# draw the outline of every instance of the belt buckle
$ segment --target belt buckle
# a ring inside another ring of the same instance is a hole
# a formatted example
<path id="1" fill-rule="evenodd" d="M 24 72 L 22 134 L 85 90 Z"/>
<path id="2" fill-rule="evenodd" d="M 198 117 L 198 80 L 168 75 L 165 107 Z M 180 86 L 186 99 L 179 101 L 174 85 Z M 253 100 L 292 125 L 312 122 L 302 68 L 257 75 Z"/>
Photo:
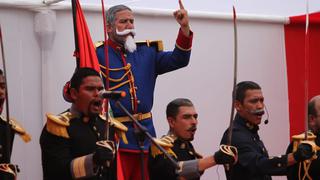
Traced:
<path id="1" fill-rule="evenodd" d="M 138 118 L 139 121 L 143 119 L 143 114 L 141 113 L 139 113 L 137 114 Z"/>

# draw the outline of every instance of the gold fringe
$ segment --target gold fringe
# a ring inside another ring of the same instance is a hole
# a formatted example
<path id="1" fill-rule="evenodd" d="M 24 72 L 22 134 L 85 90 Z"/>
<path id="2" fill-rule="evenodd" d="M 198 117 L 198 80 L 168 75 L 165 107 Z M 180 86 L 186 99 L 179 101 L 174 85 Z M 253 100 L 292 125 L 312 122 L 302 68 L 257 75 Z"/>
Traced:
<path id="1" fill-rule="evenodd" d="M 163 154 L 153 143 L 151 146 L 151 154 L 153 158 L 154 158 L 159 155 Z M 176 159 L 177 157 L 177 156 L 173 151 L 171 148 L 165 147 L 163 148 L 165 149 L 167 153 L 175 157 Z"/>
<path id="2" fill-rule="evenodd" d="M 158 139 L 154 138 L 155 142 L 159 145 L 163 147 L 167 152 L 168 153 L 176 158 L 177 158 L 176 154 L 172 151 L 173 144 L 175 140 L 175 138 L 169 135 L 167 135 L 165 136 L 160 139 Z M 153 144 L 151 146 L 151 154 L 154 158 L 158 155 L 164 154 Z"/>
<path id="3" fill-rule="evenodd" d="M 25 143 L 27 143 L 31 141 L 31 137 L 28 133 L 20 134 L 18 132 L 18 134 L 22 139 Z"/>
<path id="4" fill-rule="evenodd" d="M 128 144 L 128 141 L 126 135 L 124 131 L 117 131 L 118 135 L 122 140 L 125 144 Z"/>
<path id="5" fill-rule="evenodd" d="M 70 114 L 65 114 L 65 113 L 58 116 L 53 115 L 53 114 L 48 113 L 46 114 L 47 118 L 47 123 L 46 127 L 47 131 L 54 135 L 66 138 L 69 138 L 68 132 L 67 131 L 67 127 L 71 124 L 69 124 L 71 112 Z"/>
<path id="6" fill-rule="evenodd" d="M 15 118 L 10 118 L 9 124 L 10 124 L 12 129 L 20 136 L 25 143 L 29 142 L 31 139 L 31 137 L 22 126 Z M 2 115 L 1 118 L 3 121 L 7 121 L 6 120 Z"/>

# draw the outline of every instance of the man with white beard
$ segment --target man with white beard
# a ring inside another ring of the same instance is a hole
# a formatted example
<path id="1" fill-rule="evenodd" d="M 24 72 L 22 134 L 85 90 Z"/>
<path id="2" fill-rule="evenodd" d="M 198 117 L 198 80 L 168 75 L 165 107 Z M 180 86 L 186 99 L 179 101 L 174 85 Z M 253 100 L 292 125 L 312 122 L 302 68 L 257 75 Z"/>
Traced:
<path id="1" fill-rule="evenodd" d="M 180 8 L 173 13 L 174 17 L 180 26 L 175 48 L 171 51 L 163 51 L 161 41 L 155 41 L 135 42 L 134 17 L 132 10 L 128 7 L 123 5 L 117 5 L 110 8 L 105 15 L 107 16 L 108 48 L 109 76 L 108 75 L 109 90 L 118 90 L 125 91 L 128 95 L 120 101 L 148 131 L 152 136 L 156 136 L 151 113 L 155 85 L 157 76 L 183 67 L 187 66 L 189 62 L 191 50 L 193 34 L 189 26 L 189 20 L 187 12 L 179 0 Z M 149 179 L 147 167 L 148 151 L 150 144 L 149 140 L 141 137 L 139 133 L 135 133 L 135 127 L 129 118 L 116 106 L 114 101 L 110 100 L 110 104 L 114 117 L 128 127 L 127 135 L 128 143 L 120 141 L 119 153 L 123 171 L 124 178 L 127 180 L 141 180 L 143 175 L 145 180 Z M 102 73 L 105 73 L 105 50 L 102 42 L 96 49 Z M 144 173 L 141 173 L 140 152 L 142 151 L 144 155 L 143 159 L 144 163 L 143 167 Z"/>

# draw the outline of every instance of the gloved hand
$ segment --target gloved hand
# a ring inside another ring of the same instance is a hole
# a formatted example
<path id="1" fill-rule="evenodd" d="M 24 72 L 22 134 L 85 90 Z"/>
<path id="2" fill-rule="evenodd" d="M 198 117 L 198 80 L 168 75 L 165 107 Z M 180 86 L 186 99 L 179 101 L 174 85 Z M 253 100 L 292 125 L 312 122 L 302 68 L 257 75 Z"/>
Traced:
<path id="1" fill-rule="evenodd" d="M 298 147 L 296 152 L 293 153 L 294 159 L 298 162 L 300 162 L 311 158 L 314 154 L 313 150 L 312 152 L 312 146 L 310 144 L 304 143 L 300 143 Z"/>
<path id="2" fill-rule="evenodd" d="M 225 145 L 220 145 L 219 149 L 214 155 L 214 157 L 216 164 L 232 164 L 236 162 L 237 158 L 237 148 L 233 146 Z"/>
<path id="3" fill-rule="evenodd" d="M 113 141 L 99 141 L 97 142 L 96 143 L 96 149 L 93 155 L 93 160 L 96 165 L 106 165 L 106 163 L 112 161 L 114 159 L 115 151 L 114 145 Z"/>

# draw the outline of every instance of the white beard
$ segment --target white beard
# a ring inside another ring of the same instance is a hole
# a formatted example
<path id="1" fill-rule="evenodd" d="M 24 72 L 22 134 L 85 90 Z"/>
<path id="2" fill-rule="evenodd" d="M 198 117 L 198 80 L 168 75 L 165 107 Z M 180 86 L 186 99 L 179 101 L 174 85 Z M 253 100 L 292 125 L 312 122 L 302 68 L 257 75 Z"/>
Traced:
<path id="1" fill-rule="evenodd" d="M 133 37 L 134 36 L 128 35 L 130 36 L 127 36 L 124 46 L 126 50 L 127 50 L 131 53 L 133 53 L 136 49 L 137 48 L 136 45 L 135 41 Z"/>
<path id="2" fill-rule="evenodd" d="M 126 29 L 120 32 L 116 29 L 116 34 L 120 36 L 123 36 L 128 35 L 124 44 L 125 49 L 132 53 L 133 52 L 136 50 L 136 44 L 134 38 L 134 37 L 136 33 L 135 34 L 135 29 Z"/>

